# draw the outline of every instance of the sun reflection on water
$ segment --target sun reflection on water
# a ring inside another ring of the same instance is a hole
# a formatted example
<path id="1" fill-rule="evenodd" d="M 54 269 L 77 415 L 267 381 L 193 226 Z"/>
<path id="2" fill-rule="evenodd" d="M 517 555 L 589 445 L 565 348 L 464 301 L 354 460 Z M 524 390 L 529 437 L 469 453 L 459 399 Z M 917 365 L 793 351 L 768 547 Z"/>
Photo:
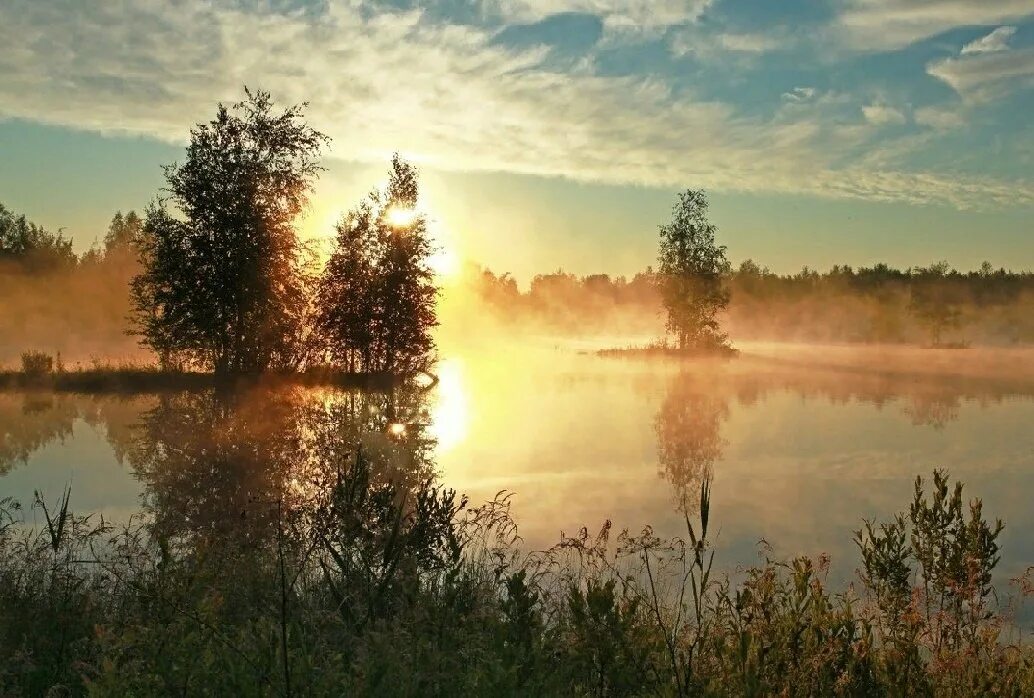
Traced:
<path id="1" fill-rule="evenodd" d="M 462 362 L 458 359 L 452 358 L 441 362 L 438 366 L 437 371 L 439 382 L 435 389 L 435 402 L 430 412 L 430 421 L 429 432 L 437 442 L 438 453 L 444 453 L 461 444 L 467 437 L 470 419 L 469 403 L 465 385 Z"/>

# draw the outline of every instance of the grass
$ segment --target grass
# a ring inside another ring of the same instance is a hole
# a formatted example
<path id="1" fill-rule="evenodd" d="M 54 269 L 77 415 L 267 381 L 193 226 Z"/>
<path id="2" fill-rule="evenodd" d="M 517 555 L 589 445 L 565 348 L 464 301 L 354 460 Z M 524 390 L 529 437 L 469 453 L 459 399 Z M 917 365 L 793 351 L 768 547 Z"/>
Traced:
<path id="1" fill-rule="evenodd" d="M 1000 525 L 986 522 L 978 502 L 965 506 L 960 485 L 950 488 L 945 473 L 935 473 L 931 486 L 919 479 L 909 510 L 886 523 L 864 523 L 855 538 L 863 561 L 858 590 L 831 591 L 825 582 L 828 560 L 765 561 L 736 584 L 713 572 L 714 549 L 709 539 L 710 485 L 702 484 L 698 514 L 681 539 L 661 540 L 650 530 L 613 536 L 608 525 L 595 537 L 584 531 L 544 552 L 523 552 L 505 495 L 479 508 L 429 480 L 404 486 L 378 472 L 373 462 L 358 454 L 329 471 L 304 506 L 267 501 L 272 523 L 263 537 L 201 535 L 170 538 L 139 521 L 117 529 L 100 519 L 74 515 L 68 495 L 49 509 L 36 497 L 46 525 L 29 526 L 10 500 L 0 509 L 0 689 L 3 695 L 79 694 L 108 695 L 592 695 L 1029 695 L 1034 689 L 1034 651 L 1005 641 L 1008 616 L 996 606 L 989 574 L 997 562 Z"/>
<path id="2" fill-rule="evenodd" d="M 162 369 L 156 365 L 125 363 L 111 364 L 96 362 L 88 366 L 79 365 L 70 369 L 62 367 L 59 356 L 55 367 L 54 358 L 42 352 L 29 352 L 23 358 L 22 370 L 0 370 L 0 390 L 41 389 L 64 392 L 106 394 L 196 390 L 214 387 L 235 388 L 258 382 L 283 383 L 383 389 L 397 384 L 401 378 L 384 374 L 348 373 L 335 370 L 329 367 L 318 366 L 299 372 L 283 372 L 244 376 L 220 377 L 212 373 Z"/>

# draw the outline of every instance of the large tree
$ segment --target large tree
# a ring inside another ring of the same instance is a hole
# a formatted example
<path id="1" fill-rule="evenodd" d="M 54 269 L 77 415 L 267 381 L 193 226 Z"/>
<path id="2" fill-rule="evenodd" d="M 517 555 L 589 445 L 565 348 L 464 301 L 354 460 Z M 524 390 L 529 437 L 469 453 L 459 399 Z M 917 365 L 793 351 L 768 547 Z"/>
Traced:
<path id="1" fill-rule="evenodd" d="M 295 226 L 319 170 L 319 153 L 329 139 L 303 122 L 303 104 L 278 111 L 268 93 L 246 91 L 247 99 L 228 108 L 220 103 L 215 120 L 192 128 L 185 162 L 166 167 L 167 197 L 157 200 L 147 210 L 140 248 L 142 271 L 134 280 L 132 288 L 137 332 L 165 361 L 201 367 L 223 375 L 294 367 L 300 361 L 306 304 L 304 261 Z"/>
<path id="2" fill-rule="evenodd" d="M 437 289 L 429 262 L 433 249 L 428 233 L 426 217 L 417 208 L 419 193 L 417 170 L 396 155 L 393 159 L 388 185 L 383 192 L 374 192 L 337 225 L 336 245 L 319 283 L 317 325 L 329 359 L 346 370 L 406 374 L 426 369 L 430 364 L 435 346 L 431 332 L 437 324 L 436 311 Z"/>
<path id="3" fill-rule="evenodd" d="M 729 303 L 729 294 L 723 279 L 730 270 L 725 246 L 716 244 L 715 237 L 716 227 L 707 220 L 708 199 L 702 190 L 685 190 L 674 205 L 672 222 L 660 227 L 659 260 L 659 283 L 663 301 L 667 314 L 667 331 L 674 335 L 680 350 L 710 350 L 726 346 L 726 336 L 719 328 L 718 315 Z"/>

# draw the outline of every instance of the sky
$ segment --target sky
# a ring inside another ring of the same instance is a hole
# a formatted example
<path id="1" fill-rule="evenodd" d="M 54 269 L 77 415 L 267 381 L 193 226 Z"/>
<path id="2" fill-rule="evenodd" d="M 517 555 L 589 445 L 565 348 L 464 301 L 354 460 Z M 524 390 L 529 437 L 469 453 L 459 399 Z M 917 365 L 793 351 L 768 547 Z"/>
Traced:
<path id="1" fill-rule="evenodd" d="M 960 268 L 976 268 L 983 260 L 1012 269 L 1034 269 L 1034 0 L 234 0 L 3 0 L 0 4 L 0 202 L 51 229 L 63 228 L 81 251 L 100 239 L 115 209 L 142 209 L 162 187 L 162 166 L 181 158 L 191 125 L 213 117 L 217 103 L 239 101 L 245 85 L 270 91 L 280 104 L 308 102 L 308 121 L 333 139 L 302 230 L 307 237 L 329 237 L 334 220 L 384 179 L 392 151 L 398 151 L 421 167 L 424 201 L 440 241 L 454 256 L 523 278 L 560 268 L 577 273 L 631 274 L 654 261 L 657 233 L 681 188 L 705 188 L 710 194 L 711 216 L 734 264 L 749 257 L 781 273 L 842 263 L 862 266 L 881 261 L 903 267 L 945 259 Z"/>

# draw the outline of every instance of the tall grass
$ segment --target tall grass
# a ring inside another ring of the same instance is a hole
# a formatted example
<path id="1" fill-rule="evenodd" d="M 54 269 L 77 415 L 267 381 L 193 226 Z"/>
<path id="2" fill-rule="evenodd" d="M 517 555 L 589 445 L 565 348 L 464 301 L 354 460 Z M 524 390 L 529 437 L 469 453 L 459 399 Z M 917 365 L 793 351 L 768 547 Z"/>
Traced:
<path id="1" fill-rule="evenodd" d="M 102 521 L 73 514 L 68 493 L 52 508 L 37 497 L 29 516 L 8 499 L 0 510 L 0 694 L 414 695 L 1029 695 L 1034 689 L 1034 650 L 1004 641 L 1007 616 L 997 606 L 989 576 L 998 561 L 999 524 L 986 523 L 978 500 L 966 507 L 960 485 L 949 489 L 947 475 L 935 472 L 931 488 L 918 479 L 910 509 L 886 523 L 865 523 L 855 537 L 863 559 L 858 591 L 827 589 L 828 559 L 770 560 L 747 571 L 739 584 L 714 572 L 715 550 L 709 537 L 710 485 L 705 481 L 684 538 L 661 540 L 650 530 L 613 536 L 608 523 L 595 537 L 584 531 L 541 553 L 523 551 L 504 494 L 479 508 L 429 479 L 411 486 L 380 478 L 365 457 L 357 454 L 341 464 L 304 507 L 266 501 L 276 529 L 264 539 L 205 534 L 167 538 L 141 521 L 116 529 Z"/>

